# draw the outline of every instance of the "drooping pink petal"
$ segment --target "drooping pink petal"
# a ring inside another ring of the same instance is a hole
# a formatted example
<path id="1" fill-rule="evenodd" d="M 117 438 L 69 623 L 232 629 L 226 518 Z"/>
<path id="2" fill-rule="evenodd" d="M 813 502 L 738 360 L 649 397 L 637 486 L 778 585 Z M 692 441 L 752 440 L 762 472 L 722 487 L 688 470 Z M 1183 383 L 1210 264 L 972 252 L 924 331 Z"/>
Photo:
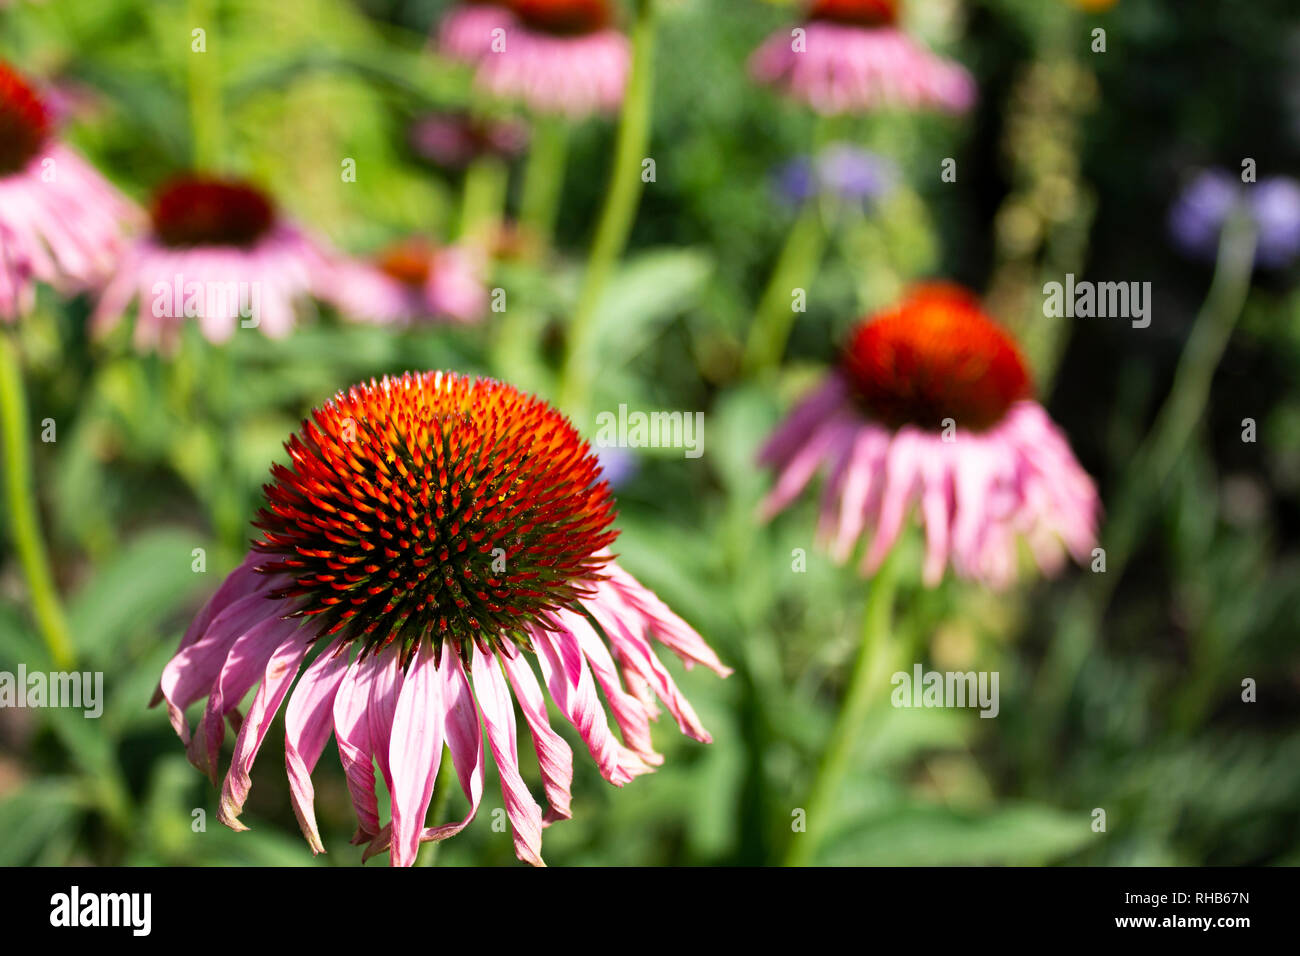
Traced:
<path id="1" fill-rule="evenodd" d="M 553 631 L 535 627 L 529 632 L 537 649 L 544 678 L 556 705 L 573 725 L 586 744 L 603 777 L 620 788 L 635 776 L 649 771 L 650 767 L 639 757 L 620 743 L 610 731 L 589 670 L 578 641 L 571 631 L 572 612 L 556 612 L 546 618 Z"/>
<path id="2" fill-rule="evenodd" d="M 546 824 L 571 817 L 571 785 L 573 774 L 573 756 L 571 747 L 551 728 L 544 696 L 531 666 L 520 651 L 514 655 L 503 655 L 502 660 L 517 701 L 531 731 L 549 806 L 545 818 Z"/>
<path id="3" fill-rule="evenodd" d="M 899 538 L 911 504 L 919 488 L 919 459 L 925 448 L 924 437 L 915 429 L 909 426 L 900 430 L 891 444 L 884 467 L 882 499 L 879 521 L 863 563 L 864 571 L 874 573 Z"/>
<path id="4" fill-rule="evenodd" d="M 251 786 L 251 768 L 271 723 L 290 687 L 309 648 L 312 635 L 299 629 L 286 639 L 271 657 L 266 667 L 264 679 L 251 707 L 240 728 L 231 765 L 224 781 L 217 819 L 232 829 L 239 830 L 248 829 L 237 821 Z"/>
<path id="5" fill-rule="evenodd" d="M 372 754 L 372 738 L 369 718 L 369 663 L 359 655 L 348 668 L 333 705 L 334 732 L 348 787 L 358 819 L 358 829 L 351 842 L 355 845 L 373 838 L 380 831 Z"/>
<path id="6" fill-rule="evenodd" d="M 722 664 L 716 654 L 696 631 L 674 612 L 653 592 L 616 564 L 611 562 L 604 570 L 625 601 L 648 619 L 654 637 L 668 647 L 682 659 L 688 669 L 697 662 L 725 679 L 733 670 Z"/>
<path id="7" fill-rule="evenodd" d="M 389 748 L 392 784 L 391 866 L 411 866 L 415 861 L 442 755 L 443 741 L 443 703 L 441 697 L 442 682 L 435 664 L 431 640 L 421 640 L 401 686 L 394 715 Z"/>
<path id="8" fill-rule="evenodd" d="M 300 827 L 314 854 L 324 852 L 314 813 L 314 790 L 311 774 L 332 732 L 334 701 L 349 667 L 349 660 L 345 643 L 340 639 L 324 649 L 303 675 L 294 691 L 286 709 L 285 726 L 285 758 L 292 806 Z"/>
<path id="9" fill-rule="evenodd" d="M 445 737 L 459 781 L 470 805 L 467 815 L 459 822 L 436 825 L 425 830 L 422 840 L 442 840 L 459 833 L 476 815 L 483 794 L 485 782 L 485 759 L 477 705 L 458 653 L 446 647 L 439 673 L 442 679 L 441 696 L 445 722 Z"/>
<path id="10" fill-rule="evenodd" d="M 183 710 L 211 689 L 236 641 L 246 632 L 268 618 L 280 617 L 285 611 L 285 602 L 271 601 L 260 590 L 239 599 L 218 614 L 201 637 L 173 657 L 164 669 L 160 685 L 172 725 L 187 747 L 191 738 Z"/>
<path id="11" fill-rule="evenodd" d="M 812 430 L 842 407 L 847 399 L 847 385 L 839 375 L 831 375 L 818 389 L 798 403 L 788 416 L 765 442 L 758 456 L 759 463 L 782 469 L 804 444 Z"/>
<path id="12" fill-rule="evenodd" d="M 519 859 L 536 866 L 544 866 L 540 852 L 543 826 L 541 811 L 519 773 L 514 712 L 508 684 L 502 675 L 494 655 L 485 654 L 475 643 L 471 670 L 474 689 L 487 731 L 489 742 L 499 773 L 507 814 L 512 826 L 516 854 Z"/>
<path id="13" fill-rule="evenodd" d="M 602 690 L 623 736 L 624 743 L 648 764 L 655 766 L 662 764 L 663 756 L 654 750 L 649 726 L 650 714 L 639 699 L 624 690 L 617 667 L 607 647 L 587 621 L 575 613 L 568 618 L 572 633 L 577 640 L 591 670 Z"/>
<path id="14" fill-rule="evenodd" d="M 392 737 L 396 709 L 404 676 L 399 664 L 399 650 L 394 644 L 370 655 L 367 659 L 369 674 L 369 696 L 367 714 L 371 737 L 372 756 L 379 767 L 390 794 L 393 789 L 392 769 L 389 743 Z"/>
<path id="15" fill-rule="evenodd" d="M 235 641 L 211 690 L 200 727 L 187 748 L 187 755 L 194 766 L 208 775 L 215 787 L 217 780 L 217 764 L 224 735 L 225 715 L 236 707 L 245 695 L 263 676 L 268 662 L 280 645 L 294 633 L 298 626 L 296 621 L 270 618 L 254 626 Z"/>
<path id="16" fill-rule="evenodd" d="M 587 601 L 585 605 L 594 616 L 618 651 L 627 668 L 633 672 L 663 700 L 682 732 L 702 742 L 711 742 L 712 738 L 700 721 L 694 709 L 681 693 L 670 675 L 655 655 L 643 632 L 651 622 L 624 601 L 616 587 L 606 586 L 600 589 L 594 599 Z"/>
<path id="17" fill-rule="evenodd" d="M 888 450 L 889 434 L 883 428 L 870 424 L 862 424 L 855 439 L 841 502 L 840 518 L 832 552 L 834 558 L 841 563 L 847 560 L 873 513 L 873 501 L 879 501 L 882 482 L 880 466 Z"/>

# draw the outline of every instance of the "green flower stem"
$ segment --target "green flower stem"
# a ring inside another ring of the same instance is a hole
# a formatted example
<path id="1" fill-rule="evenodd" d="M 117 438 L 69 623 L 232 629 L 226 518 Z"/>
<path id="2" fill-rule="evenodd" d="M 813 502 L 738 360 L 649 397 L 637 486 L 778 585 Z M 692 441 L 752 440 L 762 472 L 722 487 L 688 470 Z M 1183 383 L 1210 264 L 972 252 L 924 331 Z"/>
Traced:
<path id="1" fill-rule="evenodd" d="M 567 333 L 559 392 L 560 405 L 579 422 L 584 420 L 595 364 L 594 357 L 589 354 L 593 320 L 608 278 L 626 245 L 643 189 L 642 170 L 650 135 L 656 29 L 653 0 L 638 0 L 632 34 L 632 65 L 616 138 L 613 166 L 603 208 L 590 251 L 575 311 Z"/>
<path id="2" fill-rule="evenodd" d="M 3 434 L 3 464 L 6 503 L 12 540 L 26 578 L 32 607 L 41 635 L 56 668 L 69 671 L 76 664 L 73 644 L 50 569 L 48 555 L 40 530 L 29 452 L 28 412 L 16 346 L 9 332 L 0 330 L 0 430 Z"/>
<path id="3" fill-rule="evenodd" d="M 508 183 L 508 167 L 498 156 L 485 155 L 474 160 L 465 173 L 459 232 L 461 238 L 473 237 L 477 229 L 500 218 L 504 207 Z"/>
<path id="4" fill-rule="evenodd" d="M 1194 323 L 1178 365 L 1171 388 L 1146 439 L 1132 457 L 1109 507 L 1102 540 L 1106 553 L 1106 573 L 1091 574 L 1072 595 L 1062 615 L 1063 628 L 1049 651 L 1040 682 L 1047 690 L 1043 702 L 1047 716 L 1040 739 L 1049 746 L 1081 669 L 1092 649 L 1110 598 L 1153 512 L 1152 503 L 1159 496 L 1203 416 L 1215 372 L 1242 311 L 1250 288 L 1257 235 L 1254 225 L 1245 216 L 1235 216 L 1224 227 L 1211 287 Z"/>
<path id="5" fill-rule="evenodd" d="M 807 832 L 792 834 L 785 859 L 786 866 L 803 866 L 810 863 L 827 831 L 827 822 L 832 816 L 835 799 L 840 789 L 862 726 L 868 714 L 888 685 L 889 674 L 896 663 L 897 643 L 894 633 L 893 607 L 897 584 L 897 559 L 891 553 L 871 580 L 864 611 L 860 646 L 838 716 L 804 805 Z"/>
<path id="6" fill-rule="evenodd" d="M 796 287 L 805 289 L 815 278 L 829 240 L 826 216 L 833 211 L 822 197 L 814 195 L 805 201 L 786 239 L 756 310 L 742 358 L 742 370 L 749 376 L 760 376 L 779 366 L 795 322 L 792 295 Z M 814 162 L 827 145 L 846 133 L 844 117 L 825 116 L 818 119 L 811 135 L 811 155 Z"/>
<path id="7" fill-rule="evenodd" d="M 821 261 L 827 240 L 819 203 L 813 198 L 806 201 L 787 238 L 757 309 L 746 345 L 742 368 L 748 375 L 756 376 L 774 368 L 781 362 L 795 319 L 792 299 L 793 289 L 806 287 Z"/>
<path id="8" fill-rule="evenodd" d="M 1132 460 L 1111 513 L 1106 536 L 1108 574 L 1125 565 L 1149 514 L 1148 500 L 1164 486 L 1204 415 L 1214 375 L 1243 309 L 1250 288 L 1257 237 L 1255 226 L 1245 215 L 1232 216 L 1223 229 L 1212 285 L 1189 334 L 1169 393 L 1145 442 Z"/>
<path id="9" fill-rule="evenodd" d="M 208 367 L 204 386 L 208 395 L 217 397 L 212 416 L 215 429 L 216 450 L 218 457 L 215 482 L 207 496 L 211 502 L 214 531 L 221 544 L 237 553 L 246 550 L 248 530 L 243 484 L 237 466 L 238 426 L 230 401 L 237 387 L 231 343 L 214 345 L 195 335 L 201 365 Z"/>
<path id="10" fill-rule="evenodd" d="M 196 52 L 191 48 L 188 53 L 187 87 L 192 139 L 192 161 L 196 170 L 211 171 L 219 168 L 222 149 L 222 97 L 217 52 L 213 47 L 215 19 L 213 15 L 214 0 L 187 0 L 187 16 L 191 29 L 200 28 L 205 31 L 205 52 Z"/>
<path id="11" fill-rule="evenodd" d="M 543 247 L 549 246 L 553 235 L 563 183 L 567 158 L 569 129 L 566 121 L 553 117 L 539 117 L 534 125 L 529 154 L 524 172 L 519 220 L 536 237 Z"/>

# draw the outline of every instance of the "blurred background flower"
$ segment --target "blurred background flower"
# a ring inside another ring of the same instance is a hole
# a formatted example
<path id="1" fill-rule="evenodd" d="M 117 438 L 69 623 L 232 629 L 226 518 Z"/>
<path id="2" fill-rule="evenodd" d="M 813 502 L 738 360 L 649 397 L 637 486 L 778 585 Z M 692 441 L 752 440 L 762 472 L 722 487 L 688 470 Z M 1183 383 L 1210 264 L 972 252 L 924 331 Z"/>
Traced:
<path id="1" fill-rule="evenodd" d="M 778 196 L 785 202 L 796 207 L 815 197 L 851 204 L 871 204 L 883 198 L 897 183 L 897 170 L 891 162 L 868 151 L 847 143 L 836 143 L 828 146 L 813 159 L 800 157 L 780 166 L 775 175 Z"/>
<path id="2" fill-rule="evenodd" d="M 1256 262 L 1262 267 L 1276 269 L 1287 268 L 1300 254 L 1300 183 L 1288 177 L 1276 176 L 1264 177 L 1257 182 L 1243 183 L 1240 177 L 1219 169 L 1201 171 L 1186 186 L 1171 209 L 1169 218 L 1170 230 L 1177 244 L 1190 255 L 1213 261 L 1218 256 L 1221 234 L 1228 219 L 1238 213 L 1249 218 L 1257 230 Z"/>

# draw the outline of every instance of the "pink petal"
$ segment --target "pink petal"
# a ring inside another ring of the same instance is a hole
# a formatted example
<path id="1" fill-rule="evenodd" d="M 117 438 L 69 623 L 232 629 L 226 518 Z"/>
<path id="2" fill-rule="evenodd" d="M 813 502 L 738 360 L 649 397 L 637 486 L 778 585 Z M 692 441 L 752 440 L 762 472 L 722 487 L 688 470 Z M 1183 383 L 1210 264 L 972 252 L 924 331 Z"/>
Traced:
<path id="1" fill-rule="evenodd" d="M 622 600 L 616 588 L 603 586 L 593 599 L 586 601 L 585 605 L 617 648 L 624 663 L 665 702 L 682 732 L 704 743 L 712 741 L 693 708 L 681 693 L 670 675 L 656 656 L 644 635 L 644 629 L 651 622 Z"/>
<path id="2" fill-rule="evenodd" d="M 434 652 L 430 640 L 420 640 L 416 654 L 401 685 L 393 720 L 389 759 L 393 784 L 392 790 L 391 861 L 392 866 L 411 866 L 415 861 L 442 754 L 443 742 L 442 683 L 434 663 Z"/>
<path id="3" fill-rule="evenodd" d="M 265 678 L 239 731 L 231 766 L 224 781 L 217 818 L 234 830 L 247 829 L 237 820 L 251 787 L 250 771 L 267 731 L 294 679 L 310 645 L 310 634 L 298 629 L 277 648 L 266 667 Z"/>
<path id="4" fill-rule="evenodd" d="M 624 600 L 647 618 L 653 635 L 682 659 L 688 669 L 695 663 L 700 663 L 725 679 L 733 670 L 722 664 L 715 653 L 702 637 L 650 590 L 616 564 L 611 563 L 603 569 Z"/>
<path id="5" fill-rule="evenodd" d="M 389 792 L 393 790 L 389 743 L 392 737 L 396 708 L 404 675 L 399 665 L 397 646 L 392 645 L 370 655 L 367 659 L 369 674 L 369 697 L 367 712 L 372 745 L 371 754 L 379 766 Z"/>
<path id="6" fill-rule="evenodd" d="M 531 731 L 549 806 L 546 816 L 547 823 L 570 818 L 571 788 L 573 773 L 573 756 L 570 746 L 551 728 L 544 696 L 531 667 L 523 653 L 519 652 L 512 656 L 504 655 L 502 660 L 517 700 Z"/>
<path id="7" fill-rule="evenodd" d="M 611 732 L 578 641 L 570 631 L 571 612 L 559 612 L 549 616 L 548 621 L 557 630 L 547 631 L 537 627 L 530 632 L 539 653 L 539 660 L 545 681 L 558 708 L 575 727 L 586 744 L 603 777 L 620 788 L 635 776 L 651 770 L 644 762 L 620 743 Z"/>
<path id="8" fill-rule="evenodd" d="M 245 695 L 264 674 L 268 661 L 282 643 L 297 630 L 297 622 L 274 618 L 260 622 L 235 641 L 211 691 L 200 727 L 187 749 L 187 755 L 196 768 L 208 774 L 215 786 L 217 781 L 217 764 L 224 735 L 225 715 L 236 707 Z"/>
<path id="9" fill-rule="evenodd" d="M 439 825 L 425 830 L 422 840 L 442 840 L 459 833 L 475 816 L 481 801 L 485 783 L 485 765 L 482 737 L 478 716 L 478 710 L 469 682 L 458 654 L 450 648 L 443 648 L 444 659 L 439 672 L 443 682 L 441 690 L 446 739 L 461 786 L 470 804 L 470 809 L 465 818 L 458 822 Z"/>
<path id="10" fill-rule="evenodd" d="M 201 638 L 175 655 L 165 667 L 160 683 L 171 723 L 183 742 L 188 745 L 191 740 L 183 709 L 211 690 L 235 642 L 250 629 L 269 618 L 279 618 L 286 610 L 285 602 L 270 601 L 262 593 L 254 593 L 237 600 L 216 616 Z"/>
<path id="11" fill-rule="evenodd" d="M 574 614 L 569 619 L 572 634 L 576 637 L 592 672 L 603 691 L 621 731 L 625 744 L 648 764 L 655 765 L 662 764 L 664 757 L 654 750 L 649 725 L 650 715 L 640 700 L 623 689 L 617 667 L 607 647 L 596 632 L 581 615 Z"/>
<path id="12" fill-rule="evenodd" d="M 322 651 L 303 675 L 293 693 L 286 710 L 285 725 L 285 758 L 292 805 L 303 833 L 315 854 L 324 852 L 314 813 L 314 787 L 310 776 L 331 734 L 334 701 L 349 666 L 344 640 L 340 639 Z"/>
<path id="13" fill-rule="evenodd" d="M 358 831 L 351 842 L 357 844 L 375 836 L 379 832 L 378 811 L 372 757 L 372 740 L 368 716 L 369 688 L 367 677 L 370 669 L 367 661 L 358 655 L 349 667 L 333 705 L 334 732 L 349 791 L 358 817 Z"/>
<path id="14" fill-rule="evenodd" d="M 543 826 L 541 811 L 529 792 L 520 775 L 517 758 L 515 718 L 509 687 L 502 675 L 494 655 L 485 654 L 475 643 L 472 665 L 473 685 L 487 730 L 489 742 L 499 773 L 507 814 L 513 829 L 515 851 L 518 858 L 535 866 L 544 866 L 540 853 Z"/>

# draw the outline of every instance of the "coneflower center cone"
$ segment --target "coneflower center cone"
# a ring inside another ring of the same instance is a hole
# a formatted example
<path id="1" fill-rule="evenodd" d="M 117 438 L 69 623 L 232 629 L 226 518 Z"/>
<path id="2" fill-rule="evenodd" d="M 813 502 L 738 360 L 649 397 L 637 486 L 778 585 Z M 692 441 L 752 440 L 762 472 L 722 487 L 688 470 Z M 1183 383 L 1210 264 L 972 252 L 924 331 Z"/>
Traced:
<path id="1" fill-rule="evenodd" d="M 932 430 L 941 430 L 948 418 L 961 428 L 980 432 L 996 425 L 1015 402 L 1031 396 L 1032 386 L 1026 366 L 1012 338 L 981 310 L 974 297 L 959 287 L 937 284 L 923 287 L 898 306 L 884 311 L 859 325 L 850 336 L 841 367 L 857 401 L 869 416 L 895 429 L 909 424 Z"/>
<path id="2" fill-rule="evenodd" d="M 545 610 L 576 607 L 608 558 L 600 553 L 615 539 L 613 501 L 593 452 L 558 410 L 503 383 L 429 371 L 354 387 L 318 409 L 286 445 L 292 464 L 272 467 L 274 482 L 264 487 L 268 503 L 254 523 L 264 534 L 254 546 L 269 556 L 263 570 L 293 577 L 275 596 L 301 598 L 297 614 L 317 618 L 320 634 L 340 634 L 374 648 L 397 641 L 406 653 L 426 635 L 439 652 L 449 640 L 466 655 L 475 641 L 497 648 L 506 639 L 528 647 L 524 627 Z"/>
<path id="3" fill-rule="evenodd" d="M 45 106 L 29 84 L 17 73 L 5 64 L 0 62 L 0 177 L 21 171 L 38 155 L 50 134 L 50 118 Z"/>
<path id="4" fill-rule="evenodd" d="M 431 276 L 433 249 L 429 244 L 421 240 L 409 240 L 389 247 L 383 250 L 378 257 L 377 262 L 378 267 L 384 274 L 406 286 L 415 287 L 423 286 Z"/>
<path id="5" fill-rule="evenodd" d="M 516 16 L 527 26 L 538 31 L 560 35 L 583 35 L 604 29 L 612 23 L 612 11 L 608 0 L 513 0 L 511 6 Z"/>
<path id="6" fill-rule="evenodd" d="M 260 190 L 243 182 L 200 176 L 187 176 L 174 179 L 159 189 L 149 207 L 154 235 L 168 247 L 218 246 L 250 247 L 272 229 L 276 217 L 273 202 Z"/>
<path id="7" fill-rule="evenodd" d="M 899 15 L 899 0 L 814 0 L 808 7 L 807 19 L 826 21 L 848 25 L 870 27 L 891 26 L 897 23 Z"/>

